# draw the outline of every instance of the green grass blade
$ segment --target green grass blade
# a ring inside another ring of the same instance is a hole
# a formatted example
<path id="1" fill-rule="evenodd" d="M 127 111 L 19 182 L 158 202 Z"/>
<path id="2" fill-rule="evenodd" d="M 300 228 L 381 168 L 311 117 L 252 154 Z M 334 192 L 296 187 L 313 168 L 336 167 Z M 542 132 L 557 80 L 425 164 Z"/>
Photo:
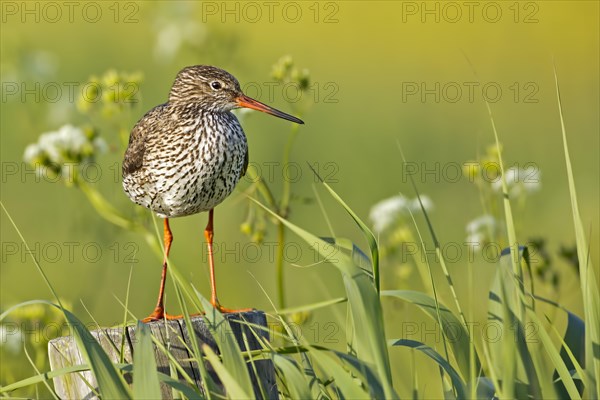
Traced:
<path id="1" fill-rule="evenodd" d="M 186 347 L 191 357 L 192 361 L 196 363 L 206 398 L 211 399 L 214 393 L 219 393 L 220 391 L 205 367 L 203 357 L 198 340 L 191 340 L 191 348 Z M 181 306 L 185 323 L 185 329 L 187 329 L 190 337 L 195 338 L 195 336 L 190 314 L 186 303 L 183 298 L 181 283 L 178 277 L 175 287 L 176 289 L 176 295 Z M 181 367 L 176 360 L 171 361 L 176 368 Z M 193 299 L 199 303 L 197 296 Z M 190 289 L 195 290 L 195 287 Z"/>
<path id="2" fill-rule="evenodd" d="M 72 329 L 73 335 L 79 349 L 94 375 L 96 379 L 100 393 L 105 398 L 110 398 L 127 399 L 132 398 L 128 387 L 124 379 L 101 346 L 81 321 L 73 314 L 69 311 L 57 305 L 45 300 L 32 300 L 12 307 L 0 316 L 0 321 L 4 318 L 12 311 L 18 307 L 30 304 L 45 304 L 60 309 L 64 314 L 65 318 Z"/>
<path id="3" fill-rule="evenodd" d="M 429 346 L 417 341 L 404 339 L 400 339 L 396 340 L 390 340 L 390 346 L 403 346 L 421 351 L 435 361 L 449 375 L 456 390 L 458 398 L 463 399 L 467 398 L 467 393 L 465 384 L 458 373 L 442 356 Z"/>
<path id="4" fill-rule="evenodd" d="M 567 327 L 563 336 L 561 336 L 552 321 L 546 316 L 551 328 L 554 333 L 561 341 L 561 348 L 560 355 L 568 370 L 576 370 L 579 377 L 579 382 L 588 388 L 590 384 L 590 377 L 593 381 L 593 378 L 583 370 L 582 366 L 585 361 L 585 325 L 584 321 L 563 306 L 553 301 L 537 296 L 533 296 L 536 300 L 553 306 L 567 314 Z M 566 388 L 558 386 L 557 390 L 559 397 L 566 398 Z"/>
<path id="5" fill-rule="evenodd" d="M 374 365 L 384 388 L 386 398 L 393 398 L 397 396 L 392 386 L 391 372 L 388 352 L 385 340 L 383 314 L 379 297 L 370 278 L 358 267 L 353 263 L 351 258 L 340 251 L 336 256 L 336 260 L 329 260 L 342 274 L 351 313 L 355 324 L 355 349 L 359 357 L 366 362 Z M 329 256 L 322 250 L 328 246 L 326 242 L 276 214 L 254 199 L 254 201 L 272 215 L 279 220 L 316 250 L 323 257 Z"/>
<path id="6" fill-rule="evenodd" d="M 412 374 L 411 385 L 412 399 L 414 400 L 418 400 L 419 398 L 419 388 L 418 390 L 419 385 L 418 372 L 416 366 L 416 356 L 415 358 L 416 351 L 412 350 L 411 353 L 411 369 L 413 373 Z"/>
<path id="7" fill-rule="evenodd" d="M 444 400 L 456 400 L 456 396 L 455 396 L 452 383 L 449 381 L 447 376 L 443 373 L 443 369 L 439 370 L 441 381 L 442 379 L 442 387 L 444 398 Z"/>
<path id="8" fill-rule="evenodd" d="M 336 351 L 332 351 L 352 373 L 354 377 L 358 378 L 362 383 L 364 388 L 368 389 L 370 397 L 376 399 L 385 398 L 385 393 L 380 380 L 373 370 L 372 366 L 367 364 L 359 359 L 346 353 Z"/>
<path id="9" fill-rule="evenodd" d="M 365 273 L 371 277 L 373 277 L 371 265 L 371 261 L 367 255 L 353 242 L 347 238 L 321 237 L 322 240 L 334 247 L 334 251 L 329 256 L 329 258 L 335 258 L 335 254 L 340 250 L 345 251 L 350 255 L 355 265 L 361 268 Z"/>
<path id="10" fill-rule="evenodd" d="M 157 375 L 157 367 L 153 349 L 151 334 L 150 329 L 146 324 L 138 321 L 136 332 L 137 341 L 134 348 L 133 373 L 133 394 L 135 399 L 156 399 L 161 397 L 161 392 L 159 382 Z"/>
<path id="11" fill-rule="evenodd" d="M 494 136 L 498 158 L 500 172 L 501 172 L 500 180 L 502 189 L 503 203 L 505 214 L 505 220 L 507 229 L 508 245 L 513 255 L 512 259 L 512 270 L 514 275 L 518 277 L 519 281 L 522 282 L 523 278 L 522 268 L 517 255 L 519 244 L 518 244 L 511 204 L 510 202 L 506 180 L 505 170 L 498 133 L 490 104 L 486 98 L 484 98 L 484 103 L 485 103 Z M 470 60 L 465 56 L 472 69 L 474 75 L 479 79 L 477 72 Z M 522 307 L 517 310 L 517 318 L 522 321 L 522 315 L 524 311 Z M 515 298 L 519 295 L 515 293 Z"/>
<path id="12" fill-rule="evenodd" d="M 28 361 L 29 361 L 30 365 L 34 370 L 36 374 L 40 375 L 40 372 L 35 363 L 31 358 L 27 349 L 27 346 L 23 346 L 23 350 Z M 58 396 L 50 385 L 48 381 L 44 380 L 43 383 L 46 388 L 50 394 L 54 399 L 58 400 Z"/>
<path id="13" fill-rule="evenodd" d="M 157 375 L 159 381 L 168 385 L 172 388 L 180 392 L 189 400 L 200 400 L 204 398 L 198 394 L 195 390 L 176 379 L 173 378 L 165 374 L 159 372 Z M 154 398 L 160 398 L 159 396 Z"/>
<path id="14" fill-rule="evenodd" d="M 575 369 L 580 378 L 580 380 L 584 387 L 589 387 L 590 383 L 589 382 L 588 376 L 582 367 L 581 360 L 579 356 L 582 355 L 584 360 L 585 356 L 585 350 L 583 347 L 584 341 L 585 326 L 581 330 L 571 327 L 578 324 L 575 318 L 578 318 L 569 312 L 567 329 L 563 338 L 559 333 L 553 323 L 551 325 L 552 331 L 561 341 L 561 357 L 569 370 Z M 564 388 L 561 387 L 556 390 L 560 393 Z M 577 333 L 572 333 L 573 329 L 577 329 Z M 577 341 L 572 340 L 576 337 Z M 576 351 L 577 355 L 573 352 Z"/>
<path id="15" fill-rule="evenodd" d="M 493 287 L 490 292 L 489 311 L 489 321 L 498 321 L 502 324 L 503 334 L 500 342 L 490 346 L 496 359 L 501 359 L 500 369 L 502 374 L 503 387 L 502 388 L 504 396 L 515 396 L 520 397 L 525 395 L 535 398 L 555 398 L 556 396 L 553 383 L 545 367 L 546 362 L 542 356 L 542 347 L 536 345 L 534 341 L 528 342 L 525 333 L 525 323 L 517 317 L 517 310 L 521 309 L 526 303 L 522 289 L 522 284 L 513 273 L 512 266 L 512 250 L 505 248 L 498 264 L 498 269 Z M 538 327 L 537 331 L 545 333 L 541 324 L 527 320 L 528 326 Z M 523 260 L 528 257 L 526 248 L 520 248 L 518 254 Z M 532 305 L 524 308 L 528 315 L 535 315 Z M 518 298 L 514 299 L 513 293 L 519 294 Z"/>
<path id="16" fill-rule="evenodd" d="M 224 365 L 219 358 L 219 356 L 207 345 L 203 345 L 202 349 L 206 355 L 206 357 L 219 377 L 227 392 L 228 397 L 234 399 L 245 399 L 254 398 L 252 389 L 251 391 L 246 391 L 234 376 Z M 246 368 L 244 362 L 242 367 Z"/>
<path id="17" fill-rule="evenodd" d="M 27 378 L 2 387 L 0 387 L 0 393 L 8 393 L 12 391 L 36 384 L 58 377 L 73 373 L 81 372 L 90 370 L 89 364 L 81 364 L 79 365 L 74 365 L 50 371 Z M 179 381 L 173 379 L 167 375 L 157 372 L 157 376 L 160 382 L 163 382 L 185 394 L 188 399 L 200 399 L 202 398 L 192 389 Z M 131 364 L 116 364 L 115 366 L 124 372 L 131 372 L 133 369 Z"/>
<path id="18" fill-rule="evenodd" d="M 247 366 L 239 346 L 232 334 L 232 329 L 229 322 L 224 318 L 222 314 L 213 307 L 208 300 L 201 296 L 199 292 L 195 292 L 202 303 L 205 313 L 205 318 L 206 324 L 220 350 L 224 366 L 243 391 L 249 394 L 254 394 L 253 388 Z M 229 388 L 225 385 L 228 390 Z"/>
<path id="19" fill-rule="evenodd" d="M 74 365 L 58 369 L 35 375 L 19 381 L 9 384 L 5 386 L 0 386 L 0 393 L 9 393 L 12 391 L 47 381 L 54 378 L 63 376 L 72 373 L 80 372 L 90 370 L 89 365 L 85 364 L 79 365 Z"/>
<path id="20" fill-rule="evenodd" d="M 282 377 L 281 381 L 287 390 L 290 397 L 294 399 L 307 399 L 312 398 L 309 383 L 304 374 L 301 373 L 296 363 L 291 359 L 281 355 L 275 354 L 273 358 L 274 365 L 279 371 Z"/>
<path id="21" fill-rule="evenodd" d="M 126 331 L 127 329 L 127 318 L 129 307 L 129 297 L 131 285 L 131 281 L 133 273 L 133 264 L 130 268 L 125 299 L 124 308 L 124 312 L 122 326 L 123 327 L 122 336 L 119 353 L 120 355 L 120 362 L 122 363 L 126 360 L 124 359 L 125 353 L 125 346 L 127 339 Z M 134 256 L 135 258 L 135 253 Z"/>
<path id="22" fill-rule="evenodd" d="M 312 187 L 317 203 L 325 221 L 328 227 L 330 235 L 333 237 L 337 236 L 336 235 L 333 226 L 327 213 L 325 209 L 324 205 L 316 187 L 313 183 Z"/>
<path id="23" fill-rule="evenodd" d="M 42 277 L 56 301 L 59 307 L 62 311 L 63 307 L 60 299 L 58 295 L 41 266 L 38 262 L 34 255 L 35 254 L 30 248 L 19 229 L 6 208 L 5 207 L 2 201 L 0 201 L 0 205 L 7 216 L 11 224 L 19 236 L 19 237 L 26 249 L 28 254 L 30 255 L 38 271 Z M 1 316 L 0 320 L 2 320 Z"/>
<path id="24" fill-rule="evenodd" d="M 416 184 L 412 175 L 409 175 L 411 183 L 426 221 L 428 229 L 433 240 L 437 259 L 438 259 L 443 272 L 447 281 L 449 287 L 456 307 L 459 313 L 461 320 L 465 327 L 467 326 L 466 319 L 461 306 L 454 286 L 445 262 L 445 259 L 441 250 L 441 246 L 434 229 L 430 218 L 422 202 L 422 200 Z M 408 163 L 400 146 L 398 146 L 404 164 Z"/>
<path id="25" fill-rule="evenodd" d="M 389 290 L 380 292 L 382 296 L 394 297 L 415 305 L 425 312 L 431 318 L 441 324 L 449 343 L 463 378 L 467 379 L 470 375 L 470 365 L 469 361 L 470 355 L 470 340 L 469 333 L 458 318 L 447 308 L 440 304 L 439 307 L 439 320 L 438 317 L 438 307 L 435 300 L 429 296 L 421 292 L 406 290 Z M 478 375 L 481 368 L 481 365 L 477 354 L 474 354 L 476 375 Z"/>
<path id="26" fill-rule="evenodd" d="M 269 311 L 269 313 L 277 313 L 282 315 L 285 314 L 292 314 L 300 312 L 309 311 L 313 311 L 322 308 L 328 307 L 337 304 L 342 303 L 347 301 L 347 298 L 343 297 L 332 299 L 306 305 L 296 307 L 292 308 L 288 308 L 280 310 Z"/>
<path id="27" fill-rule="evenodd" d="M 594 380 L 595 387 L 586 388 L 590 398 L 597 399 L 600 394 L 600 297 L 598 289 L 598 283 L 593 266 L 589 258 L 587 241 L 579 209 L 573 171 L 568 144 L 556 67 L 554 72 L 557 100 L 560 119 L 564 153 L 571 201 L 572 215 L 575 231 L 578 258 L 580 263 L 580 283 L 583 296 L 583 303 L 586 326 L 585 344 L 586 358 L 586 368 Z"/>
<path id="28" fill-rule="evenodd" d="M 96 378 L 99 390 L 103 398 L 112 398 L 125 399 L 132 398 L 128 387 L 122 376 L 117 370 L 106 353 L 80 320 L 73 314 L 67 310 L 63 309 L 66 318 L 73 330 L 74 336 L 80 350 L 83 354 Z"/>
<path id="29" fill-rule="evenodd" d="M 483 357 L 488 367 L 488 374 L 491 385 L 498 398 L 503 398 L 504 394 L 500 380 L 499 372 L 499 366 L 494 362 L 491 354 L 490 343 L 489 341 L 484 341 L 482 349 L 483 351 Z"/>
<path id="30" fill-rule="evenodd" d="M 541 341 L 542 346 L 546 351 L 566 390 L 570 399 L 582 399 L 573 379 L 563 359 L 555 347 L 550 337 L 543 327 L 542 321 L 537 316 L 534 311 L 528 308 L 526 311 L 529 318 L 535 325 L 539 327 L 537 331 L 537 336 Z"/>
<path id="31" fill-rule="evenodd" d="M 533 388 L 538 392 L 539 386 L 537 376 L 528 350 L 521 337 L 522 327 L 522 320 L 517 315 L 521 303 L 520 297 L 513 295 L 517 291 L 512 267 L 513 255 L 512 249 L 504 249 L 498 263 L 496 275 L 489 294 L 488 311 L 488 320 L 490 324 L 498 324 L 498 328 L 504 333 L 499 340 L 490 343 L 492 359 L 501 360 L 498 364 L 499 376 L 502 381 L 502 394 L 509 397 L 518 396 L 516 384 L 520 382 L 527 382 L 529 378 L 533 378 L 529 383 L 534 384 Z"/>
<path id="32" fill-rule="evenodd" d="M 352 218 L 363 233 L 368 243 L 371 252 L 373 277 L 376 290 L 379 294 L 380 288 L 379 256 L 378 244 L 374 234 L 362 220 L 358 216 L 327 183 L 323 181 L 316 171 L 309 164 L 309 166 L 313 171 L 315 175 L 332 196 L 344 209 Z"/>
<path id="33" fill-rule="evenodd" d="M 327 374 L 333 378 L 333 382 L 344 398 L 351 399 L 368 399 L 372 398 L 354 379 L 340 364 L 336 362 L 323 351 L 315 350 L 309 350 L 311 355 L 315 361 Z"/>

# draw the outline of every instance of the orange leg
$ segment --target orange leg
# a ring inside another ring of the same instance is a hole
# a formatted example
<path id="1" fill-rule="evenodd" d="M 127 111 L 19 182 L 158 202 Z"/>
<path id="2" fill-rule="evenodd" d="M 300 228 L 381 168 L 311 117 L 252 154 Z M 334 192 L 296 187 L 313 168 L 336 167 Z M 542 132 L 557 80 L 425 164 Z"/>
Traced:
<path id="1" fill-rule="evenodd" d="M 159 293 L 157 304 L 153 312 L 149 316 L 142 320 L 145 323 L 165 319 L 174 319 L 181 318 L 181 316 L 174 316 L 164 313 L 164 292 L 167 275 L 167 260 L 170 248 L 173 240 L 173 236 L 169 226 L 168 218 L 164 218 L 164 252 L 165 250 Z"/>
<path id="2" fill-rule="evenodd" d="M 213 306 L 222 313 L 235 313 L 251 311 L 252 309 L 249 308 L 236 310 L 228 309 L 220 305 L 217 297 L 216 288 L 216 283 L 214 266 L 213 247 L 213 237 L 214 233 L 213 224 L 213 208 L 209 212 L 208 223 L 204 232 L 207 243 L 208 252 L 209 260 L 210 276 L 211 284 L 211 299 L 210 301 Z"/>

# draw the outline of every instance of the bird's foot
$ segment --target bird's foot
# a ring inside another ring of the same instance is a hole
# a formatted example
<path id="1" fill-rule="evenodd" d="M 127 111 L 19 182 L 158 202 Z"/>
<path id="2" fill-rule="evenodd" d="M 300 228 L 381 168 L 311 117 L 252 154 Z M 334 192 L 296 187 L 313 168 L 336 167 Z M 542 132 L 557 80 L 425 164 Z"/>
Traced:
<path id="1" fill-rule="evenodd" d="M 154 311 L 147 317 L 142 320 L 143 323 L 146 323 L 156 321 L 165 320 L 163 319 L 170 320 L 180 319 L 184 317 L 181 315 L 171 315 L 164 312 L 164 308 L 160 307 L 156 307 Z"/>
<path id="2" fill-rule="evenodd" d="M 213 307 L 221 313 L 240 313 L 249 312 L 254 310 L 253 308 L 235 309 L 229 309 L 224 307 L 216 300 L 212 300 L 211 303 Z"/>

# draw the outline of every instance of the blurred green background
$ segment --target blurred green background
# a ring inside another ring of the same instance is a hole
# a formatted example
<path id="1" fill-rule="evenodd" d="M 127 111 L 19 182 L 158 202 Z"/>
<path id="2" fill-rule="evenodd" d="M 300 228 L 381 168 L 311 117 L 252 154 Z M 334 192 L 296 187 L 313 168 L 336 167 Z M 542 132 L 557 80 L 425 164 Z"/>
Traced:
<path id="1" fill-rule="evenodd" d="M 92 10 L 78 3 L 72 12 L 59 1 L 61 17 L 43 3 L 2 2 L 2 116 L 1 120 L 2 202 L 34 251 L 58 292 L 84 320 L 88 320 L 82 302 L 102 326 L 120 322 L 124 311 L 115 298 L 124 299 L 131 267 L 133 275 L 129 305 L 139 318 L 148 314 L 154 306 L 161 264 L 140 236 L 112 226 L 96 214 L 79 190 L 38 179 L 22 162 L 24 148 L 43 132 L 52 131 L 67 123 L 78 125 L 90 122 L 77 111 L 66 82 L 82 83 L 109 70 L 143 73 L 141 100 L 130 112 L 129 128 L 150 108 L 165 101 L 176 73 L 186 65 L 207 64 L 222 67 L 237 77 L 248 94 L 289 113 L 295 93 L 274 85 L 272 99 L 268 94 L 271 66 L 282 56 L 291 54 L 297 66 L 309 68 L 312 85 L 303 101 L 314 104 L 303 115 L 306 125 L 301 127 L 291 158 L 300 177 L 291 186 L 297 198 L 314 198 L 314 178 L 306 163 L 316 166 L 347 203 L 366 221 L 371 205 L 399 192 L 414 198 L 397 144 L 420 171 L 415 177 L 420 192 L 433 199 L 433 223 L 442 243 L 464 243 L 466 224 L 483 213 L 477 188 L 464 177 L 455 182 L 453 166 L 478 158 L 494 140 L 481 89 L 487 87 L 507 165 L 524 167 L 531 162 L 541 171 L 541 189 L 514 211 L 520 240 L 544 236 L 562 281 L 552 298 L 581 313 L 577 274 L 554 256 L 559 248 L 575 244 L 553 75 L 554 62 L 559 79 L 582 216 L 590 231 L 591 261 L 598 266 L 599 130 L 599 3 L 586 1 L 508 2 L 477 2 L 472 10 L 462 3 L 373 1 L 265 3 L 221 2 L 145 2 L 100 3 Z M 231 251 L 216 256 L 220 301 L 227 306 L 273 309 L 257 282 L 275 299 L 274 248 L 275 234 L 271 228 L 262 247 L 255 247 L 239 228 L 247 213 L 247 201 L 241 193 L 251 184 L 245 179 L 233 195 L 215 210 L 216 243 Z M 1 213 L 2 263 L 0 274 L 0 310 L 30 299 L 52 298 L 5 213 Z M 264 115 L 244 114 L 243 125 L 249 141 L 251 162 L 260 167 L 264 178 L 278 194 L 283 179 L 281 157 L 289 131 L 288 123 Z M 205 296 L 209 295 L 208 272 L 202 234 L 206 221 L 206 214 L 171 220 L 175 239 L 170 258 Z M 344 295 L 337 270 L 325 263 L 309 269 L 286 264 L 288 306 L 297 306 Z M 97 188 L 125 214 L 134 215 L 136 207 L 125 197 L 120 184 L 120 162 L 124 150 L 115 131 L 106 123 L 100 133 L 111 149 L 97 161 L 103 168 Z M 302 332 L 318 344 L 344 347 L 343 320 L 328 308 L 314 313 Z M 331 234 L 316 202 L 294 201 L 289 219 L 319 236 Z M 352 221 L 325 193 L 321 194 L 337 235 L 351 238 L 365 247 Z M 422 288 L 416 272 L 398 273 L 398 262 L 383 262 L 383 288 Z M 422 317 L 390 301 L 388 337 L 399 337 L 399 321 L 421 321 Z M 314 262 L 314 253 L 290 233 L 290 259 L 301 266 Z M 450 265 L 460 296 L 466 300 L 466 260 L 463 256 Z M 482 262 L 475 271 L 476 279 L 490 279 L 494 265 Z M 172 287 L 167 287 L 167 301 L 176 312 Z M 400 349 L 392 366 L 406 366 Z M 63 89 L 57 102 L 51 89 L 56 84 Z M 4 359 L 24 356 L 2 349 Z M 414 88 L 434 90 L 428 94 L 406 92 Z M 16 95 L 9 91 L 14 82 L 20 87 Z M 477 85 L 469 98 L 468 85 Z M 426 169 L 439 172 L 420 175 Z"/>

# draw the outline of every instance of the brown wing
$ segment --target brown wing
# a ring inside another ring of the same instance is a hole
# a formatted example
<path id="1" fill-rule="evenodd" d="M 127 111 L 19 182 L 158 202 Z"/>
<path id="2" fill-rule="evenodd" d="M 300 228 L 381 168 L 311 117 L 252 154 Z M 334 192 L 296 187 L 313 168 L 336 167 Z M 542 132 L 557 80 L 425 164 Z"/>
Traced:
<path id="1" fill-rule="evenodd" d="M 248 148 L 245 155 L 243 170 L 242 171 L 242 176 L 245 176 L 246 173 L 248 168 L 249 162 L 249 153 Z"/>
<path id="2" fill-rule="evenodd" d="M 124 177 L 142 168 L 144 156 L 146 149 L 145 144 L 147 140 L 146 135 L 149 131 L 153 129 L 155 125 L 160 119 L 160 114 L 165 105 L 164 103 L 152 109 L 141 118 L 134 127 L 130 135 L 127 149 L 125 153 L 122 168 L 122 176 Z"/>
<path id="3" fill-rule="evenodd" d="M 124 158 L 122 168 L 122 173 L 123 177 L 136 171 L 142 167 L 143 163 L 143 158 L 145 150 L 144 130 L 141 126 L 140 120 L 133 129 L 130 135 L 129 142 Z"/>

